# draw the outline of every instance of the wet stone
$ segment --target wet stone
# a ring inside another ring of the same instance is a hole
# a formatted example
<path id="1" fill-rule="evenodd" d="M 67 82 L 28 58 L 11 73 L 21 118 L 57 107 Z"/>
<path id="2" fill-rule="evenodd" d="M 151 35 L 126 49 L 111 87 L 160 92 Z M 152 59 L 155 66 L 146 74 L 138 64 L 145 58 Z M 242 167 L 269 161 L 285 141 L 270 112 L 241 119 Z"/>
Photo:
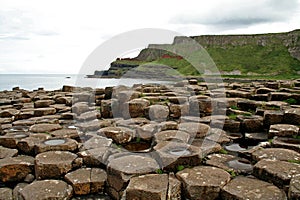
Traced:
<path id="1" fill-rule="evenodd" d="M 244 176 L 239 176 L 229 182 L 225 187 L 223 187 L 221 194 L 221 198 L 225 200 L 240 199 L 245 199 L 258 200 L 262 199 L 269 200 L 285 200 L 287 199 L 285 193 L 281 190 L 275 186 L 267 182 L 266 182 L 252 178 L 242 177 Z"/>
<path id="2" fill-rule="evenodd" d="M 300 154 L 292 150 L 280 148 L 265 148 L 267 149 L 260 148 L 252 153 L 252 159 L 256 161 L 259 161 L 263 159 L 277 160 L 284 161 L 300 161 Z"/>
<path id="3" fill-rule="evenodd" d="M 297 136 L 299 131 L 299 127 L 298 127 L 294 125 L 286 124 L 274 124 L 276 125 L 271 125 L 269 131 L 269 138 L 271 138 L 275 136 L 288 137 Z"/>
<path id="4" fill-rule="evenodd" d="M 77 141 L 69 138 L 52 138 L 42 141 L 39 142 L 35 145 L 34 150 L 36 154 L 48 151 L 68 151 L 73 152 L 77 150 L 78 149 L 78 145 Z"/>
<path id="5" fill-rule="evenodd" d="M 103 169 L 97 168 L 82 168 L 77 170 L 76 170 L 69 173 L 65 175 L 65 179 L 73 188 L 74 193 L 77 195 L 83 195 L 93 193 L 99 193 L 104 191 L 104 188 L 107 177 L 106 173 Z"/>
<path id="6" fill-rule="evenodd" d="M 194 139 L 191 144 L 191 145 L 201 149 L 200 150 L 202 151 L 202 155 L 203 157 L 209 154 L 219 152 L 221 149 L 222 151 L 222 146 L 218 143 L 208 139 L 209 138 L 204 138 L 206 139 Z"/>
<path id="7" fill-rule="evenodd" d="M 13 200 L 13 196 L 12 189 L 8 188 L 0 188 L 0 198 L 4 200 Z"/>
<path id="8" fill-rule="evenodd" d="M 126 189 L 126 199 L 129 200 L 135 199 L 154 200 L 161 200 L 166 199 L 168 187 L 168 175 L 166 174 L 149 174 L 131 178 L 128 186 Z"/>
<path id="9" fill-rule="evenodd" d="M 282 188 L 289 185 L 292 177 L 297 174 L 300 174 L 300 165 L 298 164 L 293 163 L 284 161 L 272 160 L 263 159 L 258 162 L 254 167 L 253 175 L 259 178 L 260 179 L 270 182 L 279 187 Z"/>
<path id="10" fill-rule="evenodd" d="M 17 155 L 18 154 L 18 150 L 17 149 L 13 149 L 7 148 L 0 146 L 0 159 L 11 157 L 13 157 Z"/>
<path id="11" fill-rule="evenodd" d="M 36 124 L 31 126 L 29 130 L 30 131 L 34 133 L 46 133 L 46 132 L 48 133 L 52 131 L 58 130 L 59 129 L 63 129 L 61 128 L 63 127 L 58 124 L 45 124 L 41 123 L 43 124 Z"/>
<path id="12" fill-rule="evenodd" d="M 35 163 L 35 175 L 37 179 L 58 178 L 70 171 L 72 170 L 75 164 L 75 160 L 77 157 L 77 155 L 70 152 L 64 151 L 51 151 L 47 152 L 41 153 L 36 156 Z"/>
<path id="13" fill-rule="evenodd" d="M 292 180 L 291 178 L 288 194 L 288 198 L 291 200 L 295 200 L 300 199 L 300 174 L 296 174 L 298 175 L 293 176 Z"/>
<path id="14" fill-rule="evenodd" d="M 16 157 L 12 157 L 8 158 L 0 159 L 0 181 L 3 182 L 13 182 L 22 181 L 27 175 L 33 171 L 34 159 L 33 157 L 27 156 L 18 156 Z"/>
<path id="15" fill-rule="evenodd" d="M 31 200 L 36 199 L 34 200 L 54 199 L 69 199 L 72 197 L 72 193 L 73 191 L 72 187 L 65 182 L 60 180 L 44 180 L 40 181 L 36 181 L 24 187 L 22 191 L 20 191 L 21 197 L 25 200 Z"/>
<path id="16" fill-rule="evenodd" d="M 197 199 L 209 200 L 218 199 L 222 188 L 230 181 L 230 174 L 223 170 L 218 168 L 206 166 L 199 166 L 189 169 L 188 168 L 181 171 L 176 174 L 177 178 L 182 181 L 183 185 L 184 196 L 192 200 L 199 200 Z"/>
<path id="17" fill-rule="evenodd" d="M 248 174 L 252 172 L 253 168 L 253 167 L 249 161 L 245 159 L 239 158 L 235 156 L 226 154 L 212 154 L 207 156 L 208 160 L 207 159 L 206 164 L 212 166 L 217 167 L 223 169 L 227 171 L 233 171 L 237 174 L 244 173 L 244 174 Z"/>

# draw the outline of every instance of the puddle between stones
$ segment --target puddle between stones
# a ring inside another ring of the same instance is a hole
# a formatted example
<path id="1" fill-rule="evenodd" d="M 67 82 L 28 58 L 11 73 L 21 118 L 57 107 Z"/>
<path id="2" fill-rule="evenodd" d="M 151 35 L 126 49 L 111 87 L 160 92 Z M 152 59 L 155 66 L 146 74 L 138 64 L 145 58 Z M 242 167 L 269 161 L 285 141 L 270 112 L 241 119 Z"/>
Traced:
<path id="1" fill-rule="evenodd" d="M 46 140 L 44 143 L 44 144 L 52 146 L 59 145 L 66 143 L 66 140 L 64 139 L 49 139 L 51 140 Z"/>
<path id="2" fill-rule="evenodd" d="M 231 168 L 233 168 L 235 170 L 247 173 L 251 173 L 253 169 L 253 167 L 249 161 L 240 159 L 237 159 L 229 161 L 228 160 L 227 165 Z"/>
<path id="3" fill-rule="evenodd" d="M 242 146 L 238 143 L 231 143 L 233 144 L 225 145 L 225 149 L 232 152 L 238 152 L 247 150 L 247 148 Z"/>
<path id="4" fill-rule="evenodd" d="M 178 147 L 180 148 L 175 148 L 168 151 L 169 154 L 177 156 L 183 156 L 190 155 L 191 153 L 188 149 L 184 148 L 182 148 Z"/>

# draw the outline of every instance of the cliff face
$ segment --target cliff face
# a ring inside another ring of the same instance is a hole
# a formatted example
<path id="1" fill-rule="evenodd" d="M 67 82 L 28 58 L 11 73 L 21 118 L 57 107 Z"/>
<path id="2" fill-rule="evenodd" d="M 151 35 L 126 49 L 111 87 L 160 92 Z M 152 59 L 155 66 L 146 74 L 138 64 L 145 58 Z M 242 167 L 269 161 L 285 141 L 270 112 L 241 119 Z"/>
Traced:
<path id="1" fill-rule="evenodd" d="M 253 72 L 264 73 L 269 72 L 267 71 L 290 73 L 298 73 L 300 70 L 300 30 L 294 30 L 294 31 L 283 33 L 258 34 L 252 35 L 211 35 L 193 36 L 191 37 L 205 48 L 216 64 L 222 71 L 228 71 L 239 70 L 245 73 Z M 150 44 L 148 48 L 141 51 L 136 59 L 143 61 L 152 61 L 160 59 L 166 52 L 157 48 L 161 47 L 163 45 L 155 44 Z M 184 37 L 175 37 L 172 45 L 180 44 L 185 42 Z"/>

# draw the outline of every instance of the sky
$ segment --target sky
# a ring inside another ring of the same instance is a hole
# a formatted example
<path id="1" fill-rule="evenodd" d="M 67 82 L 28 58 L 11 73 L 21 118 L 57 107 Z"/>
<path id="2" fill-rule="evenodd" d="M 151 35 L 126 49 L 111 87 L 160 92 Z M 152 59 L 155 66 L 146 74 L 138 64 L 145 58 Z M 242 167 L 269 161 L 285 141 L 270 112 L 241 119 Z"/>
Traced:
<path id="1" fill-rule="evenodd" d="M 247 34 L 291 31 L 300 28 L 300 0 L 261 0 L 257 1 L 249 0 L 189 0 L 185 1 L 173 0 L 153 0 L 149 1 L 133 0 L 111 0 L 107 1 L 93 0 L 19 0 L 0 0 L 0 74 L 25 73 L 46 73 L 74 74 L 78 73 L 86 58 L 101 44 L 119 34 L 137 29 L 150 28 L 165 29 L 177 32 L 182 35 L 190 36 L 206 34 Z"/>

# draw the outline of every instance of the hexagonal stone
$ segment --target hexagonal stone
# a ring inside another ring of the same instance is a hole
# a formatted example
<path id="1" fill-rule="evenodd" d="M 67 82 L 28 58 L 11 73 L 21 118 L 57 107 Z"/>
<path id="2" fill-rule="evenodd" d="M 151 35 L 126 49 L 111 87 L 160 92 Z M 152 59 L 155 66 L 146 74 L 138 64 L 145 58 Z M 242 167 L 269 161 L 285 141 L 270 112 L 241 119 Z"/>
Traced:
<path id="1" fill-rule="evenodd" d="M 122 191 L 124 190 L 128 183 L 131 177 L 138 175 L 141 175 L 150 173 L 154 172 L 161 167 L 158 164 L 153 158 L 147 157 L 140 155 L 123 155 L 123 156 L 110 159 L 110 160 L 107 167 L 108 179 L 109 190 L 109 194 L 113 196 L 117 199 L 121 197 L 123 192 Z"/>
<path id="2" fill-rule="evenodd" d="M 54 137 L 61 137 L 75 139 L 79 138 L 79 135 L 77 130 L 76 129 L 68 128 L 66 129 L 61 129 L 50 132 L 50 134 Z"/>
<path id="3" fill-rule="evenodd" d="M 18 156 L 16 157 L 12 157 L 1 159 L 0 160 L 0 181 L 3 182 L 14 182 L 21 181 L 29 174 L 33 171 L 34 162 L 34 158 L 29 156 Z"/>
<path id="4" fill-rule="evenodd" d="M 298 135 L 299 129 L 300 128 L 294 125 L 286 124 L 277 124 L 275 125 L 271 125 L 269 131 L 269 136 L 270 138 L 276 136 L 286 137 L 290 137 Z"/>
<path id="5" fill-rule="evenodd" d="M 31 200 L 35 199 L 35 200 L 56 199 L 67 199 L 65 200 L 71 199 L 73 190 L 72 187 L 63 181 L 59 180 L 43 180 L 41 181 L 36 181 L 26 186 L 20 191 L 21 197 L 25 200 Z"/>
<path id="6" fill-rule="evenodd" d="M 167 195 L 168 185 L 168 175 L 166 174 L 147 174 L 149 175 L 144 175 L 136 177 L 131 178 L 128 186 L 126 189 L 126 199 L 129 200 L 134 199 L 155 200 L 165 200 Z"/>
<path id="7" fill-rule="evenodd" d="M 31 126 L 29 130 L 30 131 L 36 133 L 46 133 L 60 129 L 63 129 L 61 128 L 63 127 L 58 124 L 47 124 L 41 123 L 43 124 L 36 124 Z"/>
<path id="8" fill-rule="evenodd" d="M 77 157 L 77 155 L 66 151 L 48 151 L 50 152 L 46 152 L 38 154 L 35 159 L 35 171 L 36 177 L 37 179 L 58 178 L 70 171 L 72 170 L 75 164 L 75 160 Z"/>
<path id="9" fill-rule="evenodd" d="M 223 169 L 227 171 L 233 171 L 237 174 L 244 173 L 248 174 L 252 172 L 253 168 L 253 167 L 249 161 L 245 159 L 239 158 L 235 156 L 226 154 L 212 154 L 207 156 L 208 160 L 207 159 L 206 164 L 212 166 L 217 167 Z"/>
<path id="10" fill-rule="evenodd" d="M 50 135 L 41 133 L 42 134 L 40 134 L 36 133 L 38 134 L 33 134 L 28 137 L 24 138 L 19 141 L 18 142 L 17 147 L 22 153 L 29 154 L 27 155 L 35 154 L 34 147 L 35 149 L 36 144 L 40 143 L 40 142 L 45 140 L 51 137 Z"/>
<path id="11" fill-rule="evenodd" d="M 197 199 L 205 200 L 209 200 L 218 199 L 221 190 L 230 180 L 230 174 L 223 170 L 218 168 L 206 166 L 198 166 L 190 169 L 188 168 L 181 171 L 176 174 L 177 178 L 181 180 L 183 184 L 184 196 L 192 200 L 199 200 Z"/>
<path id="12" fill-rule="evenodd" d="M 268 128 L 270 127 L 268 126 L 275 124 L 279 124 L 283 122 L 284 115 L 282 111 L 266 110 L 264 113 L 264 118 L 263 122 L 265 127 Z"/>
<path id="13" fill-rule="evenodd" d="M 286 110 L 284 113 L 284 119 L 285 123 L 297 125 L 300 125 L 300 108 L 293 108 Z"/>
<path id="14" fill-rule="evenodd" d="M 282 148 L 289 149 L 293 150 L 299 153 L 300 153 L 300 140 L 298 139 L 282 137 L 274 137 L 274 139 L 272 141 L 272 147 L 278 148 Z"/>
<path id="15" fill-rule="evenodd" d="M 155 147 L 154 145 L 154 149 L 158 155 L 163 169 L 172 170 L 177 170 L 178 165 L 184 165 L 195 166 L 200 164 L 203 157 L 201 149 L 198 147 L 184 143 L 172 142 L 166 141 L 162 141 L 164 142 L 159 142 Z"/>
<path id="16" fill-rule="evenodd" d="M 254 176 L 266 181 L 271 182 L 275 185 L 281 188 L 290 184 L 290 181 L 293 176 L 297 174 L 300 174 L 300 165 L 298 164 L 283 161 L 273 160 L 268 160 L 264 159 L 255 164 L 253 172 Z"/>
<path id="17" fill-rule="evenodd" d="M 234 179 L 230 181 L 227 185 L 223 187 L 221 194 L 222 199 L 226 200 L 239 199 L 245 199 L 258 200 L 262 199 L 277 200 L 285 200 L 287 199 L 285 193 L 281 190 L 275 186 L 269 183 L 259 180 L 253 178 L 249 178 L 241 176 L 239 176 Z"/>
<path id="18" fill-rule="evenodd" d="M 19 112 L 20 114 L 20 111 L 16 109 L 4 109 L 6 110 L 1 110 L 0 112 L 0 116 L 1 118 L 5 118 L 12 117 L 18 114 Z"/>
<path id="19" fill-rule="evenodd" d="M 0 145 L 4 147 L 11 148 L 17 148 L 18 141 L 19 141 L 24 138 L 29 137 L 27 136 L 29 135 L 24 132 L 15 132 L 13 133 L 8 133 L 3 136 L 0 136 Z"/>
<path id="20" fill-rule="evenodd" d="M 112 140 L 118 144 L 122 144 L 130 142 L 135 136 L 135 131 L 131 129 L 123 127 L 107 127 L 99 130 L 98 133 L 102 135 L 104 134 L 106 137 L 114 139 Z"/>
<path id="21" fill-rule="evenodd" d="M 65 179 L 68 183 L 72 185 L 75 194 L 78 195 L 83 195 L 93 193 L 98 193 L 103 192 L 105 183 L 107 178 L 106 172 L 102 169 L 98 168 L 82 168 L 77 170 L 76 170 L 65 175 Z"/>
<path id="22" fill-rule="evenodd" d="M 167 200 L 174 200 L 178 199 L 177 200 L 181 199 L 181 192 L 182 194 L 181 190 L 181 187 L 182 185 L 180 181 L 175 177 L 174 173 L 169 173 L 169 180 L 168 189 Z"/>
<path id="23" fill-rule="evenodd" d="M 180 123 L 178 129 L 178 130 L 187 132 L 188 133 L 192 136 L 190 137 L 202 138 L 206 136 L 209 132 L 210 127 L 208 125 L 201 123 L 185 122 L 187 123 Z"/>
<path id="24" fill-rule="evenodd" d="M 13 198 L 12 189 L 8 188 L 0 188 L 0 198 L 4 200 L 13 200 Z"/>
<path id="25" fill-rule="evenodd" d="M 38 101 L 34 102 L 34 107 L 37 108 L 41 108 L 48 107 L 56 102 L 52 100 L 36 100 Z"/>
<path id="26" fill-rule="evenodd" d="M 252 153 L 252 159 L 256 161 L 259 161 L 263 159 L 267 159 L 285 161 L 292 161 L 290 160 L 296 161 L 300 161 L 300 154 L 292 150 L 280 148 L 268 148 L 264 149 L 260 148 Z"/>
<path id="27" fill-rule="evenodd" d="M 7 148 L 0 146 L 0 159 L 3 159 L 4 158 L 16 156 L 18 154 L 18 150 L 17 149 L 13 149 Z"/>
<path id="28" fill-rule="evenodd" d="M 104 137 L 96 135 L 91 135 L 93 136 L 88 139 L 89 140 L 84 141 L 84 140 L 82 141 L 83 145 L 81 149 L 80 147 L 80 150 L 91 149 L 99 148 L 103 147 L 107 147 L 111 146 L 112 142 L 113 142 L 112 139 L 111 139 Z M 88 133 L 87 136 L 89 137 Z"/>
<path id="29" fill-rule="evenodd" d="M 157 121 L 161 122 L 162 121 L 166 121 L 169 115 L 169 110 L 168 106 L 158 105 L 152 105 L 147 108 L 147 112 L 148 116 L 151 121 Z"/>
<path id="30" fill-rule="evenodd" d="M 46 108 L 38 108 L 34 109 L 34 116 L 38 117 L 39 116 L 50 115 L 54 115 L 56 113 L 56 109 L 54 108 L 48 107 Z"/>
<path id="31" fill-rule="evenodd" d="M 288 198 L 291 200 L 295 200 L 300 199 L 300 174 L 296 174 L 298 175 L 293 176 L 292 180 L 291 178 L 288 194 Z"/>
<path id="32" fill-rule="evenodd" d="M 133 99 L 126 103 L 127 105 L 128 103 L 128 110 L 126 109 L 125 108 L 122 112 L 124 117 L 127 118 L 132 118 L 144 116 L 146 107 L 147 107 L 151 104 L 150 103 L 148 100 L 144 99 Z"/>
<path id="33" fill-rule="evenodd" d="M 43 141 L 39 141 L 39 142 L 35 144 L 34 150 L 36 154 L 48 151 L 68 151 L 73 152 L 77 150 L 78 149 L 78 145 L 77 141 L 69 138 L 50 138 Z"/>
<path id="34" fill-rule="evenodd" d="M 156 142 L 158 143 L 162 141 L 166 141 L 181 142 L 188 143 L 190 139 L 190 134 L 187 133 L 187 132 L 175 130 L 166 130 L 168 131 L 163 131 L 159 132 L 154 135 L 155 139 Z"/>
<path id="35" fill-rule="evenodd" d="M 241 131 L 251 133 L 255 132 L 259 132 L 263 130 L 263 118 L 260 116 L 255 115 L 249 116 L 238 115 L 238 117 L 237 117 L 241 122 Z"/>

